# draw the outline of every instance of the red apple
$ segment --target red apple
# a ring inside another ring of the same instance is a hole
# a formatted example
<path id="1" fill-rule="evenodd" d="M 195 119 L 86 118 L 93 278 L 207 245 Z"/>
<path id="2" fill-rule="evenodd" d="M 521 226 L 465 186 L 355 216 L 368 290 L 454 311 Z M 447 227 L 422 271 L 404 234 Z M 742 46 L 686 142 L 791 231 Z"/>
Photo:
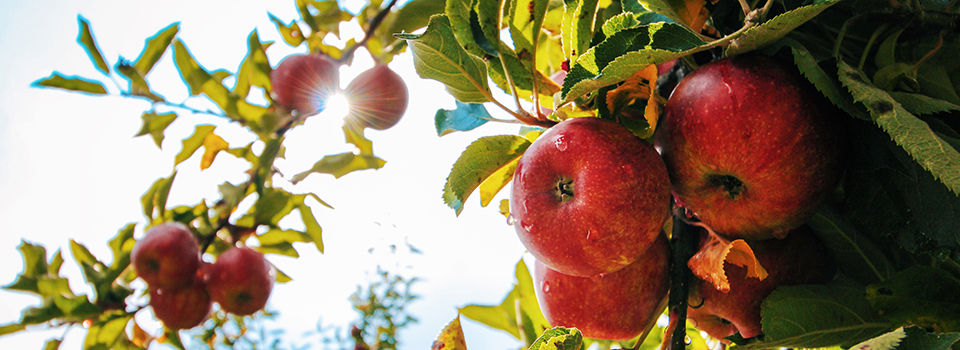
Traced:
<path id="1" fill-rule="evenodd" d="M 519 161 L 514 175 L 510 206 L 517 234 L 524 245 L 542 263 L 564 274 L 585 277 L 616 271 L 635 261 L 656 238 L 669 214 L 670 198 L 668 176 L 664 164 L 653 148 L 623 127 L 611 121 L 590 117 L 569 119 L 550 128 L 529 147 Z"/>
<path id="2" fill-rule="evenodd" d="M 185 287 L 176 289 L 150 288 L 150 304 L 156 317 L 163 322 L 168 329 L 188 329 L 196 326 L 203 322 L 209 314 L 211 307 L 211 301 L 202 281 L 198 277 L 193 283 Z"/>
<path id="3" fill-rule="evenodd" d="M 192 283 L 200 263 L 200 258 L 197 240 L 186 225 L 174 222 L 157 225 L 147 231 L 144 237 L 137 241 L 131 252 L 131 262 L 138 275 L 152 287 L 168 289 L 180 288 Z"/>
<path id="4" fill-rule="evenodd" d="M 719 233 L 731 236 L 755 239 L 781 237 L 807 220 L 826 193 L 833 189 L 842 173 L 838 126 L 834 124 L 841 115 L 810 84 L 791 68 L 764 56 L 739 56 L 705 65 L 684 78 L 673 92 L 665 108 L 665 115 L 656 135 L 656 143 L 669 169 L 674 192 L 680 204 L 695 212 L 699 219 Z"/>
<path id="5" fill-rule="evenodd" d="M 590 277 L 577 277 L 562 274 L 537 261 L 534 270 L 535 286 L 541 309 L 552 326 L 577 327 L 586 337 L 616 340 L 626 340 L 631 339 L 648 329 L 659 316 L 666 305 L 666 298 L 668 290 L 668 249 L 665 236 L 661 235 L 635 262 L 616 272 Z"/>
<path id="6" fill-rule="evenodd" d="M 403 79 L 384 64 L 377 64 L 376 66 L 363 72 L 350 82 L 345 91 L 350 107 L 348 121 L 379 130 L 387 129 L 395 125 L 402 118 L 408 103 L 408 92 Z"/>
<path id="7" fill-rule="evenodd" d="M 321 112 L 325 107 L 325 103 L 328 98 L 339 90 L 339 63 L 325 55 L 319 54 L 294 54 L 283 59 L 271 73 L 272 97 L 275 102 L 287 109 L 296 111 L 301 115 L 309 115 Z"/>
<path id="8" fill-rule="evenodd" d="M 769 274 L 764 280 L 746 277 L 746 270 L 742 267 L 726 263 L 724 269 L 730 284 L 730 291 L 726 293 L 719 290 L 710 282 L 699 280 L 694 283 L 699 293 L 699 297 L 691 297 L 688 318 L 694 322 L 697 328 L 718 339 L 723 339 L 739 332 L 743 338 L 751 338 L 761 334 L 761 303 L 777 286 L 786 285 L 824 283 L 834 276 L 835 268 L 829 254 L 824 254 L 826 248 L 808 227 L 802 226 L 790 233 L 788 238 L 749 242 L 759 261 Z M 697 305 L 702 299 L 702 304 Z"/>
<path id="9" fill-rule="evenodd" d="M 207 289 L 212 299 L 218 303 L 223 310 L 240 315 L 250 315 L 264 307 L 270 295 L 274 279 L 273 268 L 260 252 L 246 247 L 230 249 L 220 255 L 207 271 Z"/>

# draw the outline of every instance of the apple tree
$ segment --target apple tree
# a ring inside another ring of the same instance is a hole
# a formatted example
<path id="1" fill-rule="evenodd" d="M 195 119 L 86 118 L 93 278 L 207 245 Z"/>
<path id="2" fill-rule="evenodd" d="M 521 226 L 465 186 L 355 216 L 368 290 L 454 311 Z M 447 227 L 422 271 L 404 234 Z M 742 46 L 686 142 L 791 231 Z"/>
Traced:
<path id="1" fill-rule="evenodd" d="M 363 134 L 365 128 L 386 129 L 396 123 L 407 103 L 402 80 L 381 63 L 348 85 L 352 109 L 342 129 L 355 151 L 324 156 L 309 171 L 287 178 L 272 166 L 284 152 L 284 134 L 321 109 L 337 78 L 331 67 L 350 63 L 355 49 L 364 48 L 380 63 L 410 51 L 419 77 L 442 82 L 458 107 L 435 113 L 437 136 L 477 129 L 488 123 L 520 123 L 516 134 L 482 136 L 464 150 L 442 187 L 443 201 L 459 216 L 475 191 L 483 208 L 494 202 L 535 258 L 533 275 L 522 259 L 515 267 L 516 283 L 499 305 L 465 305 L 432 345 L 434 349 L 465 349 L 461 315 L 512 335 L 523 348 L 542 349 L 693 347 L 947 349 L 960 347 L 960 69 L 960 5 L 956 1 L 776 0 L 449 0 L 373 1 L 356 15 L 340 9 L 336 1 L 297 0 L 300 18 L 288 21 L 270 15 L 287 45 L 307 50 L 273 65 L 264 54 L 271 44 L 250 33 L 247 56 L 236 72 L 205 69 L 177 36 L 174 24 L 148 39 L 137 61 L 106 62 L 86 21 L 81 18 L 79 40 L 100 72 L 128 82 L 108 90 L 105 81 L 55 73 L 34 85 L 152 101 L 139 134 L 161 142 L 166 126 L 186 118 L 224 118 L 247 129 L 257 141 L 234 147 L 210 125 L 198 123 L 194 135 L 184 140 L 176 164 L 200 152 L 204 169 L 218 156 L 232 156 L 249 161 L 248 181 L 220 185 L 220 197 L 192 205 L 167 206 L 167 197 L 177 173 L 161 178 L 142 196 L 145 222 L 125 226 L 109 243 L 113 255 L 109 263 L 71 240 L 71 253 L 96 293 L 77 296 L 58 272 L 64 260 L 60 251 L 48 258 L 44 247 L 23 242 L 24 271 L 6 288 L 39 295 L 42 305 L 26 308 L 20 321 L 0 327 L 0 335 L 25 329 L 28 324 L 88 325 L 85 347 L 144 347 L 156 339 L 182 347 L 177 327 L 170 324 L 159 335 L 132 322 L 148 290 L 130 283 L 148 276 L 130 265 L 138 231 L 173 221 L 184 224 L 201 254 L 212 260 L 250 244 L 256 254 L 298 256 L 293 243 L 308 242 L 323 250 L 321 228 L 311 211 L 327 204 L 315 193 L 290 193 L 277 184 L 319 173 L 339 176 L 384 166 Z M 188 101 L 169 101 L 151 88 L 145 76 L 168 50 L 192 96 Z M 339 48 L 323 41 L 346 21 L 358 21 L 365 35 Z M 230 342 L 216 330 L 230 317 L 218 299 L 206 342 Z M 280 226 L 279 220 L 297 210 L 303 229 Z M 207 99 L 217 107 L 208 111 L 192 106 L 193 99 Z M 236 212 L 244 198 L 256 198 L 248 210 Z M 273 268 L 277 283 L 291 278 Z M 210 281 L 201 266 L 197 278 Z"/>

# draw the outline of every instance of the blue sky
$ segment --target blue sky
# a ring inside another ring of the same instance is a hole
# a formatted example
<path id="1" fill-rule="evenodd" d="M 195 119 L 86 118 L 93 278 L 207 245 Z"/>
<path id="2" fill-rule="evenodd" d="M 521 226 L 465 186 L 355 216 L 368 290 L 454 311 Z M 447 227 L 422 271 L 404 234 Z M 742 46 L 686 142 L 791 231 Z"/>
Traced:
<path id="1" fill-rule="evenodd" d="M 196 123 L 214 123 L 228 142 L 239 144 L 249 140 L 237 128 L 208 117 L 184 115 L 169 128 L 162 152 L 147 138 L 135 138 L 146 102 L 112 97 L 96 97 L 28 87 L 31 82 L 54 71 L 101 79 L 76 41 L 78 13 L 89 20 L 106 59 L 114 64 L 119 56 L 133 59 L 140 53 L 144 39 L 173 22 L 181 22 L 180 35 L 198 61 L 209 69 L 236 69 L 246 50 L 246 36 L 255 28 L 264 40 L 279 40 L 267 16 L 268 11 L 287 21 L 296 17 L 292 1 L 170 1 L 162 3 L 142 1 L 62 1 L 36 2 L 15 0 L 0 3 L 0 160 L 0 220 L 5 225 L 0 241 L 0 284 L 12 282 L 22 265 L 15 249 L 21 238 L 46 245 L 49 253 L 75 239 L 87 245 L 97 256 L 108 256 L 105 241 L 127 222 L 142 222 L 138 198 L 156 178 L 170 174 L 174 152 Z M 474 197 L 459 218 L 441 202 L 441 190 L 449 169 L 466 145 L 481 135 L 516 133 L 516 125 L 487 125 L 477 131 L 436 137 L 432 119 L 437 108 L 453 108 L 454 102 L 438 83 L 417 78 L 408 52 L 390 64 L 408 83 L 412 102 L 400 125 L 386 132 L 368 132 L 378 156 L 389 161 L 382 170 L 354 173 L 338 180 L 326 175 L 314 175 L 292 189 L 299 192 L 313 191 L 338 209 L 316 209 L 323 230 L 327 253 L 320 255 L 305 245 L 298 260 L 270 257 L 272 261 L 296 280 L 276 287 L 270 305 L 281 314 L 277 322 L 294 340 L 322 318 L 324 323 L 344 325 L 355 317 L 346 297 L 369 279 L 377 265 L 400 262 L 422 280 L 414 289 L 422 298 L 409 309 L 422 321 L 402 335 L 402 349 L 425 349 L 446 322 L 455 317 L 457 307 L 471 303 L 497 304 L 511 287 L 513 266 L 524 252 L 514 233 L 494 207 L 482 208 Z M 342 140 L 339 116 L 317 116 L 288 134 L 286 159 L 277 165 L 291 174 L 309 167 L 320 157 L 350 149 Z M 200 172 L 197 157 L 180 165 L 170 204 L 186 204 L 217 198 L 216 185 L 226 179 L 234 181 L 243 177 L 243 162 L 220 156 L 210 169 Z M 149 77 L 153 87 L 174 102 L 186 98 L 186 91 L 167 55 Z M 506 349 L 518 346 L 510 337 L 464 320 L 467 343 L 471 349 Z M 0 325 L 17 320 L 21 309 L 37 301 L 29 295 L 0 291 Z M 37 330 L 0 337 L 0 342 L 13 348 L 39 348 L 45 339 L 62 335 L 62 331 Z M 366 253 L 368 249 L 406 241 L 425 253 L 396 257 Z M 343 70 L 342 84 L 372 64 L 368 56 L 360 53 L 352 66 Z M 293 50 L 280 43 L 267 52 L 273 65 Z M 68 263 L 63 270 L 73 277 L 73 290 L 86 291 L 73 264 Z M 70 331 L 63 348 L 78 348 L 82 331 Z"/>

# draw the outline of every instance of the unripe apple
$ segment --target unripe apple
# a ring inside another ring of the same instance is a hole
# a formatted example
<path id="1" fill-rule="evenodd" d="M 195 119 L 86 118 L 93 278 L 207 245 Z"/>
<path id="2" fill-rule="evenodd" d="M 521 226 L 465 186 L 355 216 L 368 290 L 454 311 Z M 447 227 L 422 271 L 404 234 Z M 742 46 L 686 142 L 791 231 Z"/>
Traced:
<path id="1" fill-rule="evenodd" d="M 156 317 L 169 329 L 188 329 L 196 326 L 203 322 L 209 314 L 212 303 L 203 283 L 200 279 L 196 278 L 193 283 L 183 288 L 167 289 L 150 287 L 150 303 Z"/>
<path id="2" fill-rule="evenodd" d="M 811 284 L 828 282 L 835 273 L 835 266 L 825 247 L 806 225 L 791 232 L 785 239 L 754 241 L 749 243 L 758 260 L 768 273 L 767 277 L 762 280 L 746 276 L 746 270 L 742 267 L 726 263 L 724 267 L 730 286 L 729 292 L 725 293 L 716 288 L 713 283 L 698 279 L 694 284 L 699 292 L 699 297 L 691 297 L 688 318 L 694 322 L 697 328 L 720 340 L 739 332 L 743 338 L 751 338 L 761 334 L 761 302 L 780 285 Z"/>
<path id="3" fill-rule="evenodd" d="M 577 327 L 586 337 L 616 340 L 628 340 L 644 332 L 659 316 L 665 307 L 668 288 L 668 248 L 665 236 L 661 235 L 635 262 L 615 272 L 591 277 L 577 277 L 562 274 L 537 261 L 534 270 L 535 286 L 541 309 L 552 326 Z"/>
<path id="4" fill-rule="evenodd" d="M 293 54 L 283 59 L 271 73 L 272 97 L 275 102 L 287 109 L 296 111 L 301 115 L 310 115 L 323 111 L 328 98 L 339 90 L 339 63 L 323 54 Z"/>
<path id="5" fill-rule="evenodd" d="M 207 289 L 212 299 L 218 303 L 224 311 L 240 315 L 249 315 L 263 308 L 266 304 L 272 289 L 274 278 L 273 268 L 260 252 L 247 247 L 231 248 L 220 255 L 214 263 L 207 270 Z"/>
<path id="6" fill-rule="evenodd" d="M 566 120 L 548 129 L 529 147 L 519 161 L 514 174 L 510 207 L 520 241 L 542 263 L 564 274 L 585 277 L 616 271 L 636 261 L 656 238 L 669 214 L 670 186 L 665 166 L 653 148 L 620 125 L 608 120 L 587 117 Z"/>
<path id="7" fill-rule="evenodd" d="M 376 66 L 363 72 L 351 81 L 345 89 L 345 93 L 349 103 L 350 109 L 348 121 L 367 127 L 379 130 L 387 129 L 395 125 L 402 118 L 408 103 L 408 92 L 403 79 L 384 64 L 377 64 Z"/>
<path id="8" fill-rule="evenodd" d="M 181 223 L 172 222 L 158 225 L 151 228 L 147 231 L 144 237 L 137 241 L 131 252 L 131 262 L 137 274 L 151 287 L 169 289 L 181 288 L 193 282 L 194 277 L 200 264 L 198 242 L 189 229 Z"/>
<path id="9" fill-rule="evenodd" d="M 705 65 L 685 77 L 672 93 L 665 108 L 665 115 L 656 135 L 656 145 L 666 162 L 678 203 L 693 211 L 702 222 L 723 235 L 755 239 L 781 237 L 807 220 L 825 195 L 835 187 L 842 172 L 838 120 L 841 116 L 822 95 L 793 69 L 767 57 L 751 55 L 726 59 Z"/>

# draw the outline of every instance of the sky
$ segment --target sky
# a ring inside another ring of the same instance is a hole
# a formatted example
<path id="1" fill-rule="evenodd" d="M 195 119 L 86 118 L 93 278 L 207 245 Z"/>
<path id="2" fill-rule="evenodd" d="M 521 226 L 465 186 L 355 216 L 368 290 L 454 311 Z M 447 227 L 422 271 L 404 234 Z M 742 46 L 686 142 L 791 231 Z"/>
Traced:
<path id="1" fill-rule="evenodd" d="M 106 243 L 126 223 L 139 222 L 137 236 L 142 235 L 143 218 L 139 198 L 155 179 L 170 175 L 180 140 L 189 136 L 197 123 L 216 124 L 218 133 L 234 146 L 248 143 L 252 137 L 214 117 L 184 114 L 168 128 L 161 151 L 149 137 L 132 137 L 140 129 L 140 115 L 149 105 L 139 100 L 94 96 L 30 87 L 30 83 L 55 71 L 103 80 L 76 41 L 78 13 L 88 19 L 105 58 L 115 64 L 120 56 L 135 60 L 146 38 L 173 22 L 180 22 L 180 35 L 196 59 L 209 70 L 224 68 L 235 72 L 245 54 L 247 35 L 256 28 L 262 40 L 281 41 L 267 15 L 268 11 L 287 21 L 296 18 L 294 1 L 195 1 L 173 0 L 164 2 L 95 0 L 15 1 L 0 2 L 0 167 L 0 285 L 12 282 L 23 266 L 16 248 L 22 239 L 47 246 L 49 255 L 58 248 L 64 249 L 64 274 L 70 276 L 73 291 L 89 292 L 69 254 L 69 239 L 85 244 L 97 257 L 110 257 Z M 357 286 L 369 283 L 378 264 L 420 279 L 413 291 L 422 297 L 407 309 L 421 321 L 401 334 L 401 349 L 426 349 L 443 326 L 456 316 L 456 308 L 469 304 L 498 304 L 513 285 L 513 266 L 525 253 L 514 232 L 494 206 L 509 191 L 505 189 L 489 208 L 481 208 L 477 196 L 471 197 L 460 217 L 442 203 L 441 194 L 448 171 L 463 149 L 479 136 L 517 133 L 516 124 L 485 125 L 474 131 L 437 137 L 432 120 L 437 108 L 453 108 L 455 102 L 439 83 L 417 77 L 408 51 L 389 65 L 407 81 L 411 101 L 404 119 L 392 130 L 367 132 L 377 155 L 388 162 L 382 170 L 355 172 L 335 181 L 332 176 L 316 174 L 289 189 L 296 193 L 313 192 L 337 209 L 331 210 L 316 206 L 314 211 L 324 231 L 325 254 L 320 254 L 309 245 L 297 246 L 302 258 L 268 257 L 295 281 L 275 287 L 268 307 L 280 313 L 272 327 L 284 329 L 287 337 L 299 344 L 302 333 L 314 330 L 317 323 L 344 327 L 356 317 L 347 299 Z M 321 156 L 350 150 L 340 131 L 341 119 L 332 109 L 288 133 L 286 158 L 276 164 L 285 175 L 307 170 Z M 199 155 L 181 163 L 168 205 L 190 204 L 218 198 L 216 186 L 225 180 L 237 183 L 244 179 L 245 162 L 222 154 L 209 170 L 199 171 Z M 152 87 L 170 100 L 205 106 L 203 99 L 190 99 L 167 53 L 148 78 Z M 520 345 L 511 337 L 463 318 L 468 349 L 511 349 Z M 0 337 L 5 348 L 39 348 L 47 338 L 63 336 L 64 331 L 34 327 L 25 332 Z M 0 290 L 0 325 L 17 321 L 22 308 L 39 303 L 34 296 Z M 352 66 L 342 69 L 342 86 L 373 63 L 360 51 Z M 297 51 L 279 42 L 267 52 L 273 66 L 286 55 Z M 422 254 L 382 254 L 390 244 L 413 244 Z M 77 329 L 67 332 L 63 349 L 80 348 L 84 331 Z M 344 6 L 356 10 L 360 2 L 349 2 Z"/>

